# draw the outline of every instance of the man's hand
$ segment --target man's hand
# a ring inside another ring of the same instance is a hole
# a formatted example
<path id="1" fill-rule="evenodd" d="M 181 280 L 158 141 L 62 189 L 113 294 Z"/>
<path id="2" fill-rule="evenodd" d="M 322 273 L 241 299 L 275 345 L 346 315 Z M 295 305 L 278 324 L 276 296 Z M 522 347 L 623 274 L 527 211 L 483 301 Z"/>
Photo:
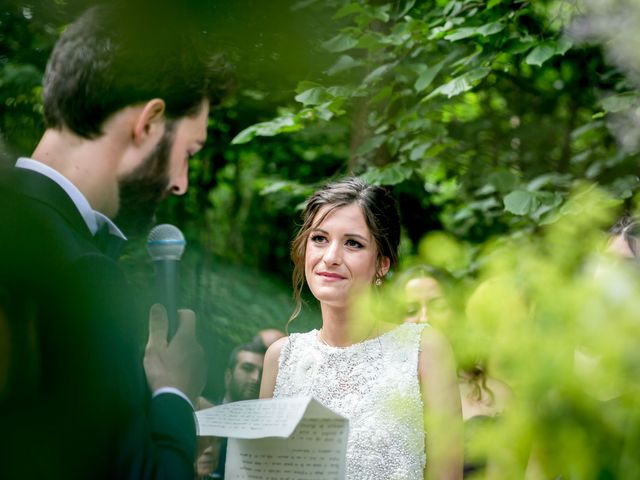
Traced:
<path id="1" fill-rule="evenodd" d="M 151 307 L 149 317 L 149 339 L 145 350 L 144 365 L 147 380 L 152 392 L 164 387 L 172 387 L 179 390 L 189 397 L 193 404 L 204 388 L 206 379 L 206 368 L 203 348 L 197 342 L 195 334 L 196 317 L 194 312 L 190 310 L 178 310 L 178 327 L 175 335 L 171 341 L 167 343 L 168 320 L 165 308 L 161 304 L 156 304 Z"/>

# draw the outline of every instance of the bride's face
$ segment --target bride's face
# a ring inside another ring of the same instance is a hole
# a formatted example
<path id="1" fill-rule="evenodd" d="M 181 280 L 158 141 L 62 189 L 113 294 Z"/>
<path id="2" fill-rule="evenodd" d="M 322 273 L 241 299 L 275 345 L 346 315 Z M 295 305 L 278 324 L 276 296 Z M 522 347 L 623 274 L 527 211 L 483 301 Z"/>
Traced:
<path id="1" fill-rule="evenodd" d="M 314 217 L 322 221 L 316 221 L 307 238 L 305 258 L 305 276 L 310 289 L 316 298 L 322 303 L 339 307 L 345 307 L 353 294 L 361 291 L 372 284 L 376 276 L 378 251 L 375 241 L 368 227 L 360 206 L 356 203 L 337 208 L 326 215 L 324 214 L 333 207 L 328 205 L 321 208 Z M 389 259 L 383 256 L 378 274 L 384 275 L 389 267 Z"/>

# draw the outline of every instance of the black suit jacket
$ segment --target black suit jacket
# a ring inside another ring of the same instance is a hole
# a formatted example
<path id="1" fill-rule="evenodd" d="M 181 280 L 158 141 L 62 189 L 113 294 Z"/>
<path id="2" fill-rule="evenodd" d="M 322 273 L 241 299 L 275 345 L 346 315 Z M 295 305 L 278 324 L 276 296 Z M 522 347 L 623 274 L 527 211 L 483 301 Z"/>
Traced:
<path id="1" fill-rule="evenodd" d="M 193 411 L 185 400 L 175 395 L 165 394 L 150 398 L 143 371 L 140 325 L 146 325 L 147 313 L 137 307 L 129 286 L 116 261 L 101 252 L 74 204 L 61 187 L 43 175 L 23 169 L 11 169 L 0 180 L 0 340 L 0 379 L 0 478 L 41 479 L 109 478 L 128 479 L 192 479 L 196 444 Z"/>

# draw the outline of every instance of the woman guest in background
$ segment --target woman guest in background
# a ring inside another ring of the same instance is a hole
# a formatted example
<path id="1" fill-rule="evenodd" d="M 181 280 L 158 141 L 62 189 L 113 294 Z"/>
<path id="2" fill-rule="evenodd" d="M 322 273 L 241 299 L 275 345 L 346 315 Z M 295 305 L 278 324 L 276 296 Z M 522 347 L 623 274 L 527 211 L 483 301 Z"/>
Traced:
<path id="1" fill-rule="evenodd" d="M 407 315 L 404 321 L 408 323 L 427 323 L 434 325 L 433 321 L 434 317 L 437 325 L 443 323 L 448 319 L 449 308 L 443 285 L 453 284 L 453 281 L 446 272 L 428 265 L 418 264 L 404 271 L 398 278 L 396 284 L 403 290 L 399 293 L 404 296 L 407 308 Z"/>
<path id="2" fill-rule="evenodd" d="M 487 466 L 486 458 L 471 455 L 469 446 L 477 432 L 493 422 L 504 410 L 512 396 L 511 390 L 506 384 L 495 378 L 488 376 L 486 361 L 478 359 L 460 367 L 457 373 L 464 424 L 465 452 L 464 477 L 483 472 Z M 404 271 L 396 283 L 402 289 L 407 306 L 406 323 L 428 323 L 437 328 L 446 328 L 449 320 L 449 304 L 445 292 L 454 292 L 454 281 L 448 272 L 426 265 L 417 265 Z"/>
<path id="3" fill-rule="evenodd" d="M 322 187 L 309 200 L 303 214 L 303 224 L 293 242 L 294 290 L 297 303 L 292 319 L 301 311 L 301 291 L 305 282 L 321 305 L 322 329 L 300 334 L 293 334 L 274 343 L 266 353 L 261 392 L 261 398 L 312 395 L 322 403 L 350 420 L 345 477 L 350 480 L 363 479 L 423 479 L 425 473 L 432 479 L 460 479 L 462 475 L 462 418 L 453 357 L 449 344 L 437 331 L 418 324 L 390 324 L 379 318 L 355 318 L 354 299 L 370 289 L 379 289 L 389 268 L 397 263 L 400 223 L 395 200 L 385 188 L 369 185 L 356 178 L 350 178 Z"/>

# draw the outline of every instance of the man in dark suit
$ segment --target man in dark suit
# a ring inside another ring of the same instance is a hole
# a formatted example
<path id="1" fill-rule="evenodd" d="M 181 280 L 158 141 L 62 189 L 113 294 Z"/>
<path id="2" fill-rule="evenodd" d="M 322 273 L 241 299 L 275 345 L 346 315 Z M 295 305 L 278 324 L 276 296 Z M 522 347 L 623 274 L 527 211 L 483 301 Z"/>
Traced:
<path id="1" fill-rule="evenodd" d="M 183 195 L 188 187 L 188 161 L 206 141 L 209 104 L 214 99 L 212 80 L 226 78 L 220 68 L 212 71 L 196 52 L 195 46 L 176 33 L 159 37 L 157 32 L 164 32 L 161 20 L 133 18 L 132 13 L 112 7 L 97 7 L 88 11 L 62 34 L 48 62 L 43 87 L 46 130 L 31 157 L 19 159 L 15 167 L 0 177 L 0 355 L 0 478 L 40 479 L 141 478 L 192 479 L 196 443 L 193 404 L 205 384 L 204 355 L 195 338 L 195 313 L 179 311 L 179 326 L 174 338 L 167 342 L 167 321 L 165 309 L 155 305 L 149 313 L 149 337 L 143 363 L 137 326 L 147 315 L 139 309 L 115 258 L 126 235 L 118 228 L 130 221 L 139 224 L 167 194 Z"/>

